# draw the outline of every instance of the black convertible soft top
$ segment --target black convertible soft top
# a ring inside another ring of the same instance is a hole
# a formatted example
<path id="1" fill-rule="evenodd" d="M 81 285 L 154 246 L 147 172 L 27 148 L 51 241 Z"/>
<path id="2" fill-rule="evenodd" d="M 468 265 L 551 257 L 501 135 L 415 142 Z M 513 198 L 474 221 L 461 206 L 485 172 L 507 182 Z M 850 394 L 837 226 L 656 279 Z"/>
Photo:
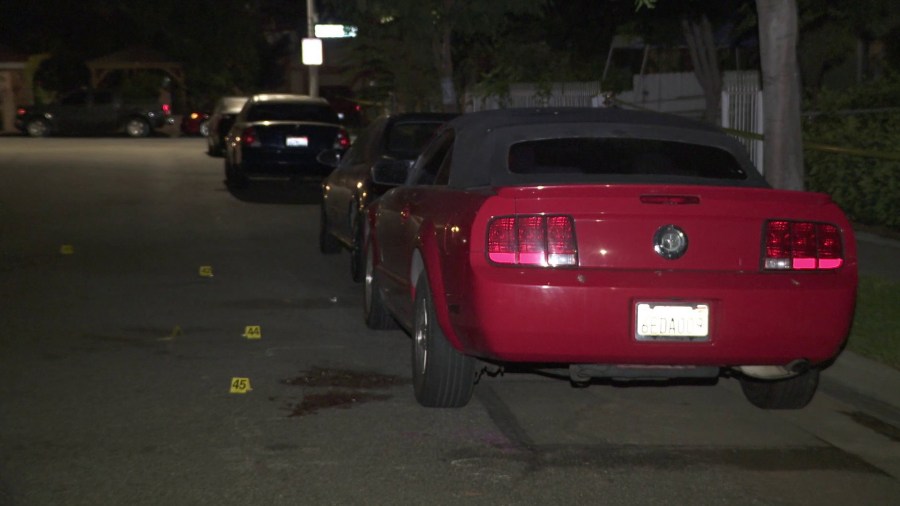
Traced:
<path id="1" fill-rule="evenodd" d="M 444 125 L 435 137 L 450 134 L 454 135 L 449 186 L 457 188 L 472 188 L 490 186 L 514 186 L 535 184 L 624 183 L 697 184 L 763 187 L 769 186 L 752 164 L 743 146 L 716 126 L 668 114 L 612 108 L 522 108 L 485 111 L 461 115 Z M 508 169 L 510 146 L 523 142 L 566 138 L 616 138 L 666 141 L 717 148 L 730 154 L 740 168 L 740 178 L 723 179 L 662 175 L 583 174 L 536 174 L 514 173 Z"/>

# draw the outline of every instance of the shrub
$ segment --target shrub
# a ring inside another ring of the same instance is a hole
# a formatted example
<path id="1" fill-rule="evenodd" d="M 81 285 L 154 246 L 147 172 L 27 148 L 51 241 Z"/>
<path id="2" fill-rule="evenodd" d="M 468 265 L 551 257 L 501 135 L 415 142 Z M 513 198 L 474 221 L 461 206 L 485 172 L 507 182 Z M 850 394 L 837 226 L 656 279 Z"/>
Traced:
<path id="1" fill-rule="evenodd" d="M 823 91 L 811 105 L 817 112 L 804 120 L 804 141 L 881 153 L 892 153 L 900 157 L 900 86 L 900 78 L 891 77 L 840 92 Z M 805 153 L 807 189 L 828 193 L 855 222 L 886 227 L 900 231 L 900 161 L 877 156 L 863 157 L 808 149 Z"/>

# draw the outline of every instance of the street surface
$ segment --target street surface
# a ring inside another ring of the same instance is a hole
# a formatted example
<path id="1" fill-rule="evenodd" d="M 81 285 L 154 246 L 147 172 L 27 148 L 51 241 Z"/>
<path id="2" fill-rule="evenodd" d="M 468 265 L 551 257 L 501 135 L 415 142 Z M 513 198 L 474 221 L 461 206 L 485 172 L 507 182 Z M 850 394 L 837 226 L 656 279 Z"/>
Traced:
<path id="1" fill-rule="evenodd" d="M 453 410 L 424 409 L 415 403 L 409 383 L 409 338 L 401 331 L 369 331 L 362 322 L 361 287 L 350 281 L 348 255 L 325 256 L 318 253 L 318 188 L 270 181 L 234 195 L 223 186 L 222 159 L 207 157 L 203 138 L 49 138 L 0 137 L 0 271 L 2 331 L 0 338 L 0 506 L 67 505 L 532 504 L 888 505 L 900 501 L 900 434 L 897 423 L 865 409 L 841 388 L 822 389 L 808 408 L 793 412 L 763 412 L 745 401 L 736 380 L 723 378 L 716 384 L 647 384 L 627 386 L 599 383 L 585 389 L 572 388 L 568 381 L 525 372 L 483 378 L 469 407 Z"/>

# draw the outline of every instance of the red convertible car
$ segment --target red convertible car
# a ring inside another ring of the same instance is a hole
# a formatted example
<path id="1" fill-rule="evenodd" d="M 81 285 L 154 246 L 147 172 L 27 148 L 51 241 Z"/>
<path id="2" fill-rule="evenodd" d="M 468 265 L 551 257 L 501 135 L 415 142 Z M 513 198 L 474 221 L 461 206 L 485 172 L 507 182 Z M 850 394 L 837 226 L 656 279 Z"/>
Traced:
<path id="1" fill-rule="evenodd" d="M 514 109 L 467 114 L 447 123 L 427 146 L 403 182 L 370 206 L 365 262 L 365 319 L 370 328 L 389 328 L 399 323 L 411 335 L 414 396 L 424 406 L 450 407 L 467 405 L 480 374 L 514 363 L 564 370 L 574 384 L 588 384 L 593 377 L 626 380 L 737 377 L 749 402 L 766 409 L 793 409 L 805 407 L 816 391 L 820 369 L 837 356 L 844 345 L 853 319 L 857 282 L 856 243 L 849 221 L 826 194 L 773 190 L 758 173 L 738 143 L 715 127 L 678 117 L 617 109 Z M 399 184 L 397 171 L 375 169 L 375 182 Z"/>

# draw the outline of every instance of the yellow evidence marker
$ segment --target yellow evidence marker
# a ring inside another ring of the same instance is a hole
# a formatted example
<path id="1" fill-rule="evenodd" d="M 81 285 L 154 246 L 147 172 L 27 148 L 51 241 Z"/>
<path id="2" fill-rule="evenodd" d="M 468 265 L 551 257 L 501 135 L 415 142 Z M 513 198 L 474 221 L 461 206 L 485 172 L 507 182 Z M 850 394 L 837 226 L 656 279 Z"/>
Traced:
<path id="1" fill-rule="evenodd" d="M 176 325 L 170 335 L 157 339 L 160 341 L 173 341 L 176 337 L 181 336 L 183 332 L 180 325 Z"/>
<path id="2" fill-rule="evenodd" d="M 60 247 L 60 254 L 65 255 L 70 255 L 74 254 L 74 249 L 73 245 L 65 244 Z"/>
<path id="3" fill-rule="evenodd" d="M 250 326 L 246 326 L 244 334 L 241 335 L 249 340 L 254 340 L 261 339 L 262 335 L 261 334 L 261 327 L 257 325 L 252 325 Z"/>
<path id="4" fill-rule="evenodd" d="M 231 381 L 230 388 L 230 394 L 243 394 L 248 392 L 252 390 L 249 378 L 234 377 Z"/>
<path id="5" fill-rule="evenodd" d="M 201 266 L 199 269 L 199 275 L 202 277 L 213 277 L 213 273 L 212 266 Z"/>

